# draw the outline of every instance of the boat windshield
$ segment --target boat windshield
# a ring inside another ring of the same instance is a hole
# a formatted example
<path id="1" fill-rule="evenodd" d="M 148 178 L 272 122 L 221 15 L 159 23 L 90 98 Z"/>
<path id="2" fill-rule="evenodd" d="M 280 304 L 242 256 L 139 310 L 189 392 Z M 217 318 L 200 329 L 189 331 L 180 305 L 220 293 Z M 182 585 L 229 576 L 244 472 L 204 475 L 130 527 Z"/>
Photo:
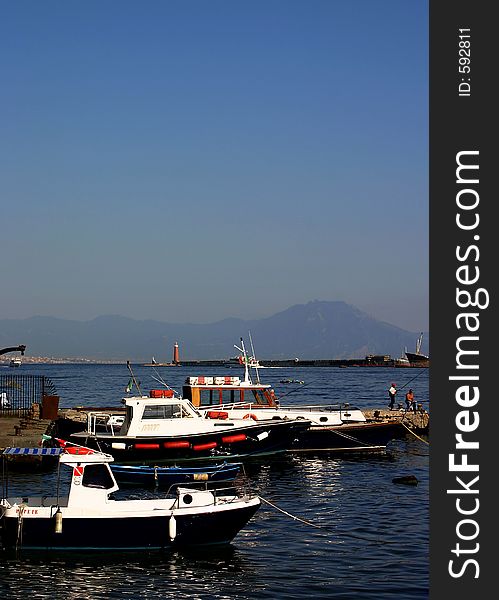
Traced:
<path id="1" fill-rule="evenodd" d="M 187 417 L 190 416 L 186 410 L 179 404 L 170 404 L 166 405 L 162 404 L 156 405 L 146 405 L 141 419 L 167 419 Z"/>
<path id="2" fill-rule="evenodd" d="M 106 464 L 87 464 L 84 469 L 82 483 L 84 487 L 104 489 L 109 489 L 113 488 L 115 484 L 108 467 Z"/>

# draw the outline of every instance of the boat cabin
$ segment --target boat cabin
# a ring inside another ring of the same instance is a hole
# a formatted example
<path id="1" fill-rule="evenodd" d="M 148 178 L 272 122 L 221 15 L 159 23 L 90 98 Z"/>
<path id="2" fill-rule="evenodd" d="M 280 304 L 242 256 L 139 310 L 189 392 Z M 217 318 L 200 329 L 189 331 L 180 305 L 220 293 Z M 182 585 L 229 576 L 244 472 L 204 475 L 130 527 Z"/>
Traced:
<path id="1" fill-rule="evenodd" d="M 273 389 L 267 384 L 256 384 L 242 380 L 238 377 L 213 377 L 197 376 L 187 378 L 182 390 L 183 397 L 191 402 L 194 407 L 205 408 L 220 405 L 247 404 L 255 406 L 278 408 L 278 402 Z"/>
<path id="2" fill-rule="evenodd" d="M 119 490 L 117 483 L 108 464 L 114 460 L 110 455 L 81 447 L 69 447 L 63 448 L 50 448 L 50 455 L 59 457 L 60 464 L 65 465 L 71 470 L 69 479 L 58 472 L 58 478 L 57 483 L 58 495 L 53 496 L 8 498 L 11 505 L 16 504 L 28 507 L 27 511 L 42 507 L 56 506 L 61 507 L 87 507 L 108 502 L 110 494 Z M 4 452 L 5 457 L 22 456 L 40 454 L 40 448 L 7 448 Z M 58 494 L 62 483 L 62 488 L 67 487 L 64 493 Z"/>
<path id="3" fill-rule="evenodd" d="M 119 436 L 133 436 L 156 435 L 162 433 L 168 425 L 183 419 L 200 419 L 204 418 L 187 399 L 175 397 L 171 390 L 151 390 L 150 396 L 130 397 L 121 399 L 126 411 L 122 424 L 119 428 Z M 112 415 L 100 412 L 89 412 L 88 417 L 87 431 L 94 435 L 103 419 L 108 423 L 112 420 Z M 114 435 L 113 427 L 110 433 Z"/>

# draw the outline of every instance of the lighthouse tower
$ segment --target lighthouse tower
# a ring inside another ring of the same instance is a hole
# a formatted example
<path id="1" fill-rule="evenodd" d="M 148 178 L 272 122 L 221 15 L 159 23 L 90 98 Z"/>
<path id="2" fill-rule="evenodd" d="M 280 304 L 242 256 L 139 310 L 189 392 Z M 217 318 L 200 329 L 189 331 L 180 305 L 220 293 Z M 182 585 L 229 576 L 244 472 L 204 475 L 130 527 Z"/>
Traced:
<path id="1" fill-rule="evenodd" d="M 180 364 L 179 357 L 179 347 L 177 342 L 175 342 L 173 352 L 173 364 L 178 365 Z"/>

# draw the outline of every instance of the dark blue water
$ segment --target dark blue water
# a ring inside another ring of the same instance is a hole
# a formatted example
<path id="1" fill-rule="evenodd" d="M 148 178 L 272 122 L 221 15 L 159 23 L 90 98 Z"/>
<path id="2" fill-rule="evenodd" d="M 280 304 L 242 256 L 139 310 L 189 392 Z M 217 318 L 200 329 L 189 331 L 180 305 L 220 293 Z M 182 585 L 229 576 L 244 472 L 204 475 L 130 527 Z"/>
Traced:
<path id="1" fill-rule="evenodd" d="M 264 499 L 297 518 L 293 518 L 264 503 L 253 519 L 228 548 L 191 553 L 94 555 L 4 556 L 0 559 L 0 597 L 7 599 L 35 597 L 57 599 L 109 598 L 272 599 L 334 598 L 399 599 L 428 598 L 428 570 L 428 446 L 413 437 L 391 442 L 386 456 L 351 458 L 308 456 L 285 456 L 246 466 L 254 488 Z M 387 389 L 392 381 L 397 383 L 402 397 L 411 386 L 418 401 L 429 409 L 428 370 L 379 368 L 296 368 L 292 369 L 262 369 L 259 374 L 263 382 L 272 384 L 280 397 L 296 388 L 281 403 L 312 404 L 346 402 L 359 407 L 387 407 Z M 44 374 L 52 379 L 60 396 L 60 407 L 118 405 L 129 379 L 126 365 L 22 365 L 22 373 Z M 237 369 L 208 369 L 198 372 L 190 367 L 157 369 L 170 386 L 180 391 L 185 377 L 193 375 L 241 374 Z M 19 475 L 11 478 L 11 492 L 30 490 L 36 493 L 52 475 Z M 150 368 L 136 366 L 134 370 L 145 392 L 160 385 L 151 378 L 157 374 Z M 419 478 L 417 487 L 392 484 L 393 477 L 410 474 Z M 282 379 L 304 380 L 304 385 L 281 384 Z"/>

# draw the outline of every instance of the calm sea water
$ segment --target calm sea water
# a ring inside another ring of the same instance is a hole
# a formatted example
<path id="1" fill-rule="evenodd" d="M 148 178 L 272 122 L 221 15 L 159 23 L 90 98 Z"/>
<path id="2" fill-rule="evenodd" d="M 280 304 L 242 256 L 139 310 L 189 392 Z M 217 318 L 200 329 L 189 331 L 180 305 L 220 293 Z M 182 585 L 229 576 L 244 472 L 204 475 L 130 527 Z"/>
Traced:
<path id="1" fill-rule="evenodd" d="M 374 457 L 286 456 L 248 465 L 247 470 L 255 490 L 267 501 L 296 517 L 295 519 L 265 503 L 229 548 L 191 553 L 84 555 L 0 556 L 0 595 L 2 599 L 49 598 L 53 600 L 168 598 L 185 599 L 301 599 L 305 596 L 320 599 L 427 599 L 429 582 L 428 446 L 413 437 L 391 442 L 386 455 Z M 260 380 L 273 385 L 283 404 L 313 404 L 344 402 L 360 407 L 387 407 L 387 390 L 392 381 L 397 383 L 402 396 L 411 386 L 418 401 L 429 409 L 428 370 L 379 368 L 285 368 L 260 370 Z M 126 365 L 22 365 L 22 373 L 42 374 L 51 378 L 60 394 L 60 407 L 118 405 L 129 379 Z M 169 385 L 180 392 L 184 378 L 190 375 L 240 374 L 238 369 L 205 369 L 199 373 L 190 367 L 157 369 Z M 53 475 L 16 475 L 10 479 L 11 490 L 38 492 Z M 136 366 L 134 370 L 144 392 L 159 386 L 153 378 L 158 376 L 151 368 Z M 415 475 L 420 482 L 416 487 L 392 484 L 393 477 Z M 284 379 L 303 380 L 304 384 L 283 384 Z"/>

